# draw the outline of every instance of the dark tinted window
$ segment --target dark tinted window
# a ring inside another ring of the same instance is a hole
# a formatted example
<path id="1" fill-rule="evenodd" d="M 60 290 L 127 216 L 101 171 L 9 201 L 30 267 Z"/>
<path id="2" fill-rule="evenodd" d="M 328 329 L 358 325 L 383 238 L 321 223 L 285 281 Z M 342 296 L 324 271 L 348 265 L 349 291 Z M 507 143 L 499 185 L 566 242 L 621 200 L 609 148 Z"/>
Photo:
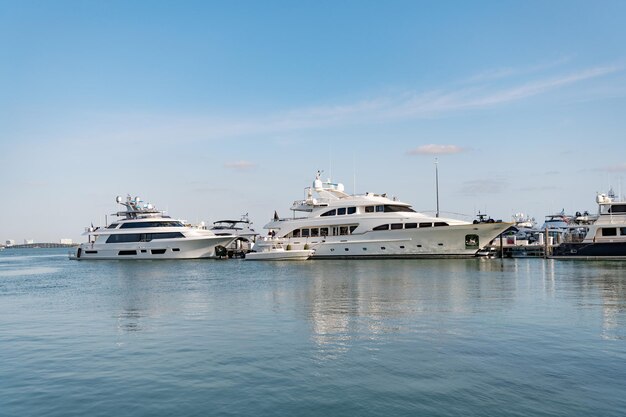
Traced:
<path id="1" fill-rule="evenodd" d="M 346 226 L 341 226 L 339 227 L 340 231 L 340 235 L 347 235 L 348 233 L 348 227 Z"/>
<path id="2" fill-rule="evenodd" d="M 300 237 L 300 229 L 297 229 L 293 231 L 293 237 Z"/>
<path id="3" fill-rule="evenodd" d="M 421 228 L 428 227 L 432 227 L 432 223 L 419 223 L 419 227 Z"/>
<path id="4" fill-rule="evenodd" d="M 106 243 L 122 243 L 135 242 L 139 242 L 141 238 L 141 234 L 114 234 L 116 235 L 111 235 L 107 238 Z"/>
<path id="5" fill-rule="evenodd" d="M 145 222 L 137 222 L 123 223 L 119 229 L 142 228 L 168 227 L 185 227 L 182 223 L 175 221 L 161 221 L 159 222 L 155 221 L 151 222 L 150 220 Z"/>
<path id="6" fill-rule="evenodd" d="M 626 227 L 621 227 L 620 230 L 620 235 L 625 236 L 626 236 Z"/>
<path id="7" fill-rule="evenodd" d="M 350 234 L 351 234 L 356 230 L 357 226 L 350 226 Z"/>
<path id="8" fill-rule="evenodd" d="M 373 213 L 375 209 L 375 207 L 373 206 L 366 206 L 365 209 L 365 213 Z"/>
<path id="9" fill-rule="evenodd" d="M 417 228 L 417 223 L 406 223 L 405 225 L 405 229 L 410 229 Z"/>
<path id="10" fill-rule="evenodd" d="M 337 211 L 337 215 L 345 215 L 346 213 L 346 208 L 338 208 Z"/>
<path id="11" fill-rule="evenodd" d="M 309 229 L 302 229 L 302 237 L 308 237 L 309 235 Z"/>
<path id="12" fill-rule="evenodd" d="M 110 225 L 106 228 L 108 229 L 112 229 L 116 228 L 119 224 L 118 223 L 114 223 Z"/>
<path id="13" fill-rule="evenodd" d="M 323 236 L 328 236 L 328 233 L 329 229 L 327 228 L 320 228 L 320 235 Z"/>
<path id="14" fill-rule="evenodd" d="M 356 207 L 348 207 L 347 210 L 347 214 L 352 214 L 356 213 Z"/>
<path id="15" fill-rule="evenodd" d="M 401 223 L 394 223 L 396 224 L 391 224 L 391 229 L 394 230 L 402 229 L 403 228 L 403 224 Z"/>
<path id="16" fill-rule="evenodd" d="M 142 242 L 148 242 L 155 239 L 163 239 L 184 238 L 183 234 L 179 232 L 163 232 L 165 233 L 131 234 L 119 234 L 111 235 L 107 238 L 106 243 L 117 243 Z"/>
<path id="17" fill-rule="evenodd" d="M 617 229 L 615 228 L 603 228 L 601 229 L 602 233 L 602 236 L 616 236 L 617 234 Z"/>
<path id="18" fill-rule="evenodd" d="M 372 230 L 374 231 L 389 230 L 389 224 L 385 224 L 373 228 Z"/>
<path id="19" fill-rule="evenodd" d="M 311 237 L 315 237 L 319 236 L 319 229 L 317 228 L 311 228 Z"/>
<path id="20" fill-rule="evenodd" d="M 323 216 L 332 216 L 336 215 L 336 210 L 334 209 L 329 211 L 328 211 L 320 215 Z"/>
<path id="21" fill-rule="evenodd" d="M 436 227 L 444 226 L 448 226 L 448 224 L 444 222 L 435 222 L 434 225 Z"/>
<path id="22" fill-rule="evenodd" d="M 415 212 L 414 210 L 409 207 L 396 205 L 385 205 L 384 208 L 384 212 Z"/>
<path id="23" fill-rule="evenodd" d="M 626 205 L 613 205 L 609 208 L 608 212 L 611 213 L 626 213 Z"/>
<path id="24" fill-rule="evenodd" d="M 166 239 L 179 238 L 183 238 L 185 237 L 182 233 L 178 232 L 168 232 L 164 233 L 158 233 L 146 234 L 147 241 L 149 241 L 155 239 Z"/>
<path id="25" fill-rule="evenodd" d="M 382 205 L 378 206 L 376 206 L 376 212 L 384 212 L 384 206 Z"/>

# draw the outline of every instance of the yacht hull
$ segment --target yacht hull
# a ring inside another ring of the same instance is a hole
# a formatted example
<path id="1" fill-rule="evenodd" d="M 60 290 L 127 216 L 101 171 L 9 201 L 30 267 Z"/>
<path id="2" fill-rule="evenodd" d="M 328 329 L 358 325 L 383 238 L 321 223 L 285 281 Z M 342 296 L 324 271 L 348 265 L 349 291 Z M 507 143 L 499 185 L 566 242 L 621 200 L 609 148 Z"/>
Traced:
<path id="1" fill-rule="evenodd" d="M 162 239 L 149 242 L 127 243 L 113 243 L 93 244 L 87 243 L 81 244 L 71 258 L 78 260 L 126 260 L 186 259 L 219 258 L 220 247 L 226 247 L 237 237 L 233 236 L 211 236 L 209 237 L 202 237 L 178 239 Z"/>
<path id="2" fill-rule="evenodd" d="M 358 234 L 341 236 L 298 238 L 289 238 L 284 240 L 284 244 L 289 244 L 295 250 L 303 249 L 305 244 L 316 251 L 310 259 L 355 259 L 378 258 L 468 258 L 476 256 L 477 251 L 489 243 L 510 226 L 510 223 L 483 223 L 440 227 L 369 232 Z"/>
<path id="3" fill-rule="evenodd" d="M 247 253 L 244 259 L 252 261 L 299 261 L 306 260 L 310 258 L 313 252 L 312 250 L 292 250 L 286 251 L 280 250 L 282 251 L 275 251 L 253 252 Z"/>
<path id="4" fill-rule="evenodd" d="M 556 259 L 574 259 L 597 260 L 626 259 L 626 242 L 605 242 L 583 243 L 564 243 L 554 248 L 551 256 L 549 257 Z"/>

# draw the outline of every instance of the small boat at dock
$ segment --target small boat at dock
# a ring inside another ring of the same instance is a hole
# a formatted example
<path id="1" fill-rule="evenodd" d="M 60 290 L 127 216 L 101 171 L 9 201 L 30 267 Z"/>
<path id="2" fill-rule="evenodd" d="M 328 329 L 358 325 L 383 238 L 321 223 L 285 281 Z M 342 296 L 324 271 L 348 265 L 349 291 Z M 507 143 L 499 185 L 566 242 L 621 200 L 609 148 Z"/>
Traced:
<path id="1" fill-rule="evenodd" d="M 261 246 L 262 249 L 258 252 L 250 252 L 245 255 L 245 260 L 264 261 L 300 261 L 309 259 L 315 251 L 308 249 L 297 249 L 295 250 L 291 249 L 290 245 L 284 246 L 283 242 L 279 241 L 269 241 L 269 243 Z"/>

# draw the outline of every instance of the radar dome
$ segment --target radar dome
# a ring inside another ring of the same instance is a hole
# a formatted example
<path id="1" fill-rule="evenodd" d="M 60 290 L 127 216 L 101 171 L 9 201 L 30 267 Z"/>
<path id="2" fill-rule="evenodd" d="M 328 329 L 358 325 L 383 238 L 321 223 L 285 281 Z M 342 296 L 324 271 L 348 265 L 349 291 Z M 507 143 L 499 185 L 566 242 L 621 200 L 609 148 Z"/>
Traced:
<path id="1" fill-rule="evenodd" d="M 338 183 L 336 189 L 336 190 L 340 192 L 344 192 L 344 185 L 342 183 Z"/>
<path id="2" fill-rule="evenodd" d="M 323 188 L 323 184 L 321 180 L 319 179 L 315 179 L 313 183 L 313 188 L 317 191 L 321 191 Z"/>

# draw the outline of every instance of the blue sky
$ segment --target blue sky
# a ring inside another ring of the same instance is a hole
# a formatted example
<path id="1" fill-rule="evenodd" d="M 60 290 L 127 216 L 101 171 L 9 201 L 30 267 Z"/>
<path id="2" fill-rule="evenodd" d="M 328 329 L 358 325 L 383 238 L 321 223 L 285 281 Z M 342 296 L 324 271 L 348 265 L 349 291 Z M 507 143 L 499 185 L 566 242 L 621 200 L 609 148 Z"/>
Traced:
<path id="1" fill-rule="evenodd" d="M 553 211 L 595 210 L 594 195 L 612 185 L 618 192 L 626 172 L 626 1 L 451 2 L 439 1 L 166 2 L 0 1 L 0 188 L 3 196 L 0 217 L 0 239 L 54 241 L 65 236 L 79 240 L 84 225 L 104 223 L 104 214 L 115 212 L 115 195 L 137 194 L 180 219 L 212 221 L 248 212 L 259 229 L 276 210 L 284 217 L 320 168 L 351 191 L 388 192 L 424 211 L 435 209 L 434 158 L 439 158 L 441 210 L 473 216 L 479 209 L 506 220 L 515 212 L 525 212 L 539 219 Z"/>

